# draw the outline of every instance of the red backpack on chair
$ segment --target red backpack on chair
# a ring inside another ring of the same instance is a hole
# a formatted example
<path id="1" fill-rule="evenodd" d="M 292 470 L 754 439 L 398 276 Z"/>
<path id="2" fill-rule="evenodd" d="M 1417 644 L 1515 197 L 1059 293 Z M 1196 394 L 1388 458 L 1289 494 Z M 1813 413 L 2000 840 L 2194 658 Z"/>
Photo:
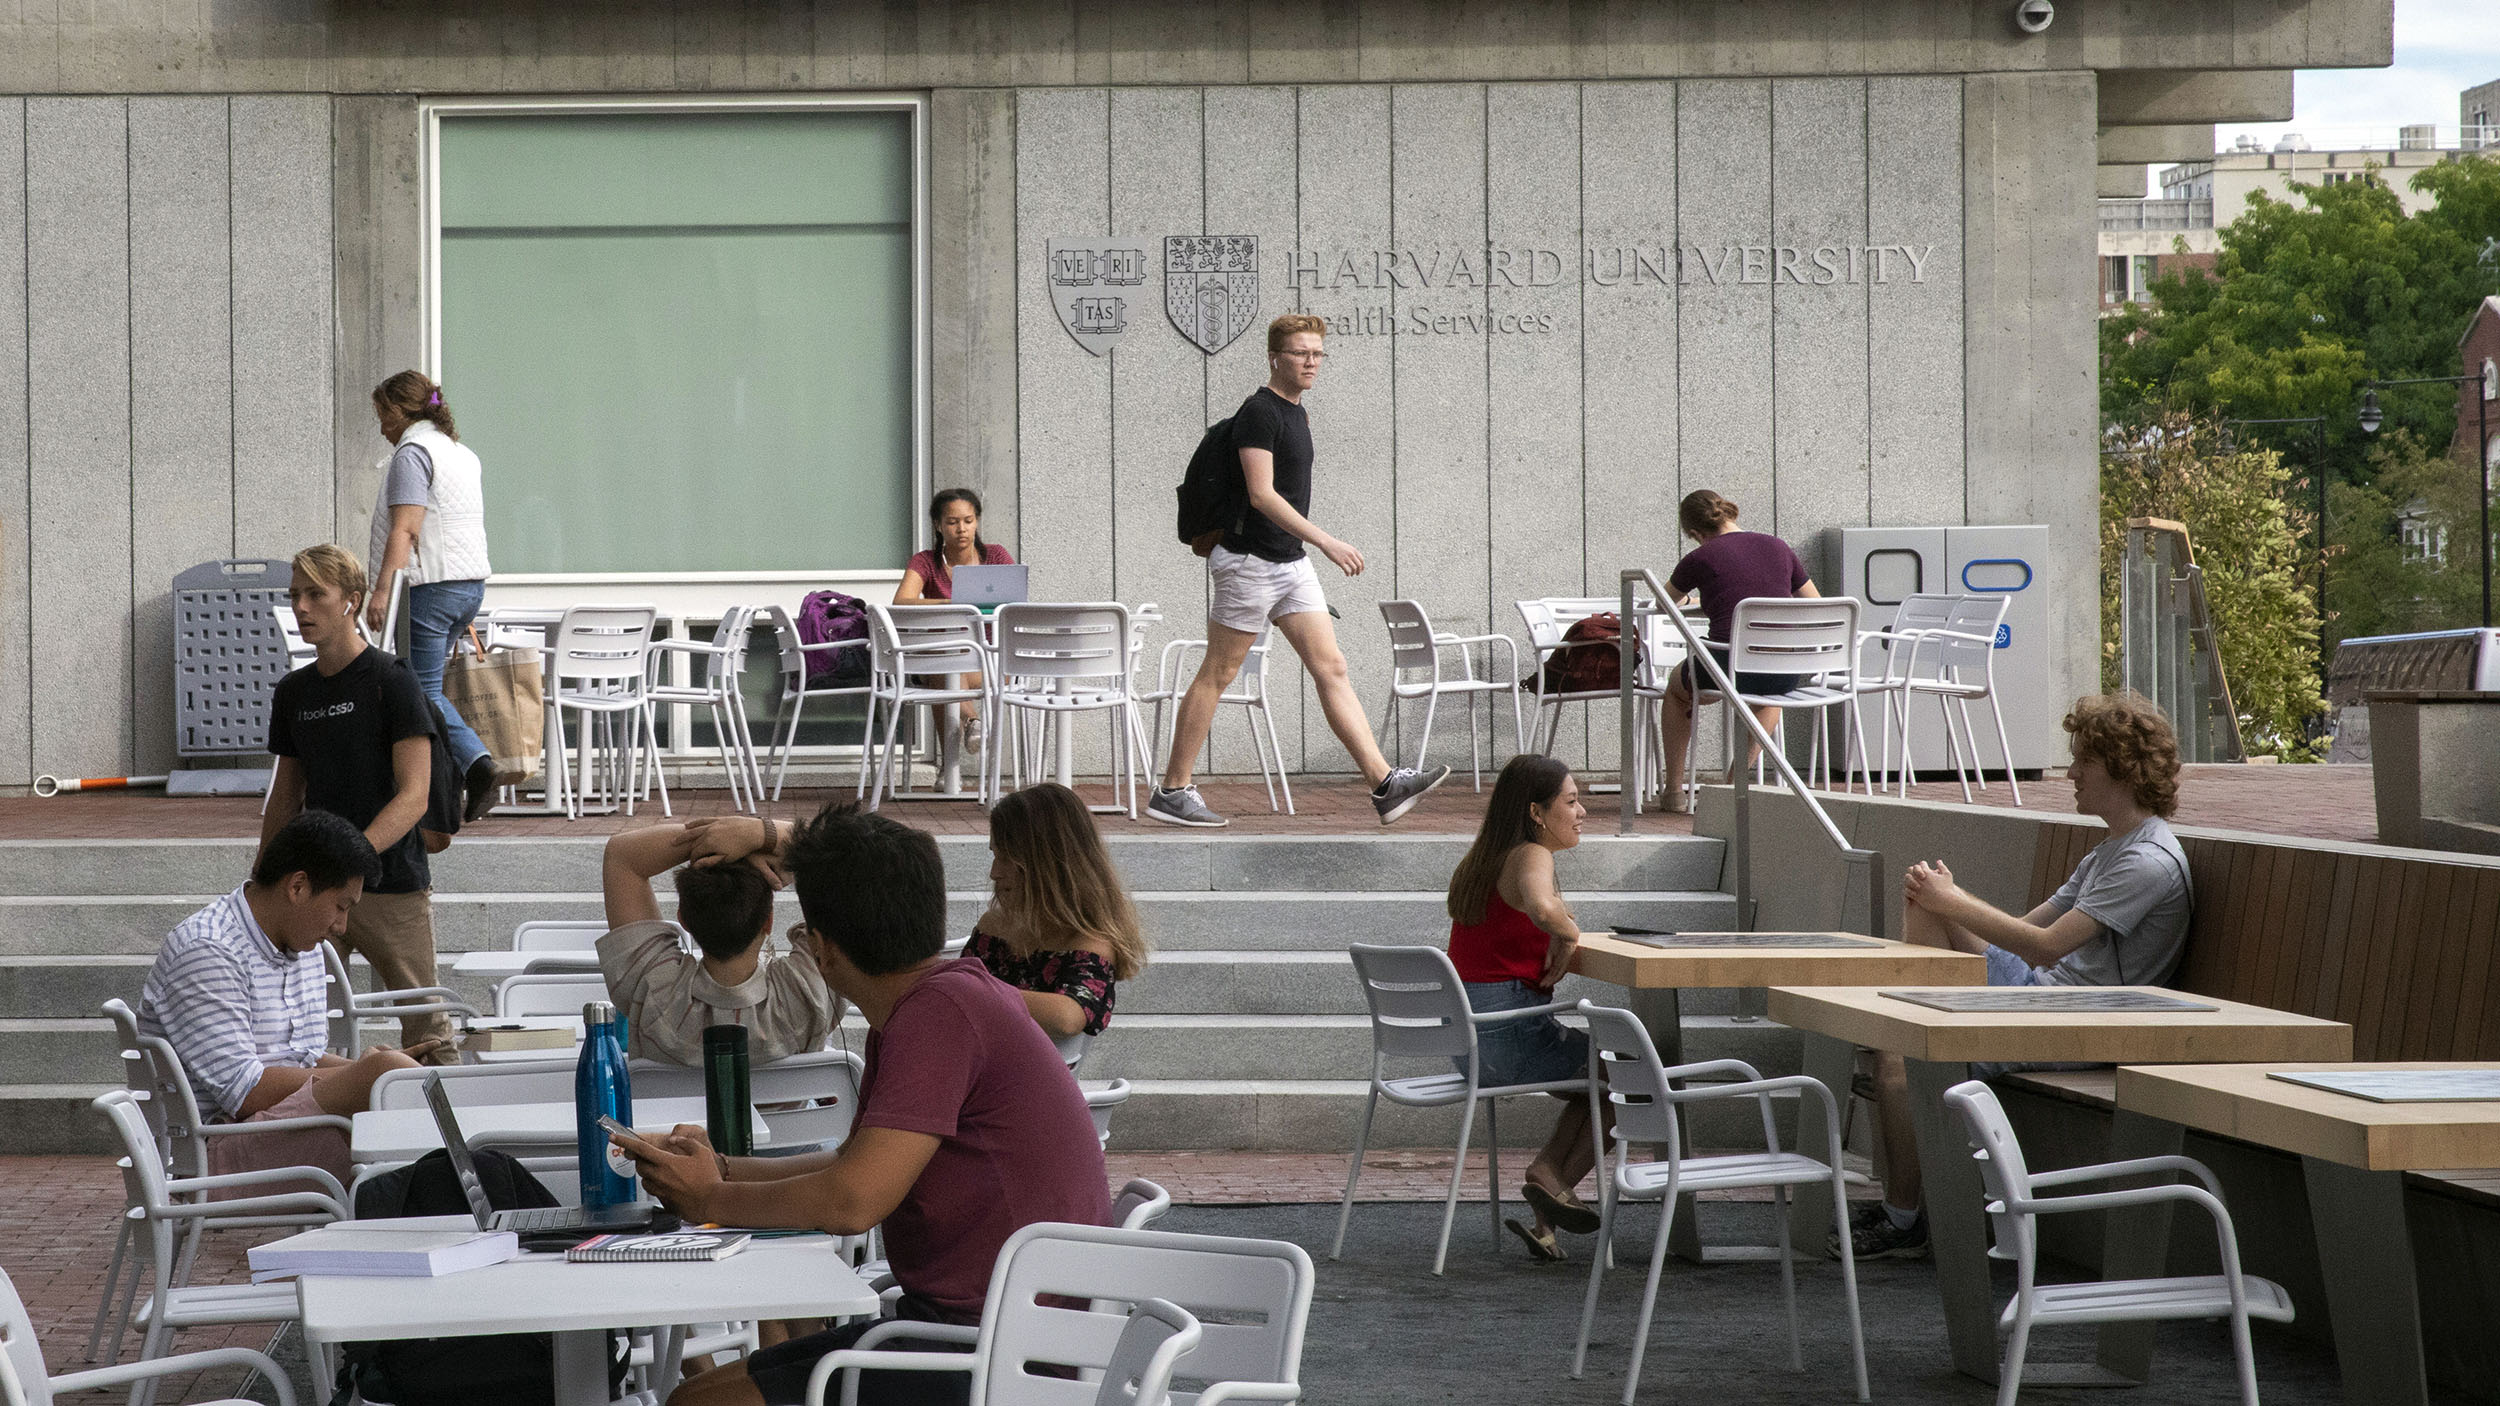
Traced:
<path id="1" fill-rule="evenodd" d="M 1546 658 L 1538 691 L 1546 696 L 1617 691 L 1620 684 L 1621 632 L 1619 615 L 1612 611 L 1591 615 L 1572 624 L 1564 634 L 1564 644 Z"/>

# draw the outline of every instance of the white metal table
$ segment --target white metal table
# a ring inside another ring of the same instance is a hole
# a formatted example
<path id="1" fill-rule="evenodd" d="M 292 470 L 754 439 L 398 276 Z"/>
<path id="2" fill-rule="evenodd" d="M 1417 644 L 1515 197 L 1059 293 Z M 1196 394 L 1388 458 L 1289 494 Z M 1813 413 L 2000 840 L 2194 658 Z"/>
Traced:
<path id="1" fill-rule="evenodd" d="M 604 1406 L 609 1400 L 607 1371 L 609 1330 L 699 1323 L 875 1314 L 880 1297 L 842 1260 L 831 1237 L 752 1241 L 739 1253 L 717 1262 L 642 1264 L 570 1264 L 559 1254 L 529 1254 L 507 1263 L 430 1279 L 307 1276 L 297 1282 L 306 1340 L 319 1343 L 536 1332 L 553 1334 L 556 1406 Z M 397 1226 L 453 1228 L 470 1223 L 465 1216 L 396 1221 Z"/>

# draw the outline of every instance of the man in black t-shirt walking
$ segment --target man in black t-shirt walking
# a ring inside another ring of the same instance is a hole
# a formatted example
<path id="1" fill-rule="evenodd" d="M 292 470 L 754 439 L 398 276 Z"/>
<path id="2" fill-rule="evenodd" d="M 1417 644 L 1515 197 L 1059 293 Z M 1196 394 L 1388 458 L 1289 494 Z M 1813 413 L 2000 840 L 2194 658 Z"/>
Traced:
<path id="1" fill-rule="evenodd" d="M 1206 805 L 1191 780 L 1195 757 L 1204 744 L 1221 695 L 1236 677 L 1252 646 L 1271 625 L 1295 651 L 1309 672 L 1330 727 L 1363 772 L 1382 825 L 1399 819 L 1449 774 L 1449 767 L 1392 769 L 1381 753 L 1351 682 L 1306 545 L 1317 548 L 1348 577 L 1362 573 L 1364 560 L 1360 551 L 1309 521 L 1314 450 L 1302 396 L 1314 385 L 1323 360 L 1324 320 L 1299 312 L 1277 318 L 1268 329 L 1270 380 L 1247 399 L 1233 418 L 1232 438 L 1247 486 L 1247 510 L 1207 559 L 1211 586 L 1207 646 L 1201 668 L 1180 702 L 1165 777 L 1146 806 L 1149 817 L 1170 824 L 1213 828 L 1229 822 Z"/>
<path id="2" fill-rule="evenodd" d="M 379 874 L 350 911 L 342 950 L 364 954 L 382 990 L 435 986 L 436 958 L 430 908 L 430 870 L 418 826 L 428 808 L 434 720 L 416 676 L 392 654 L 365 644 L 354 623 L 367 589 L 364 569 L 350 552 L 326 543 L 296 554 L 288 595 L 302 636 L 316 651 L 314 662 L 285 676 L 273 692 L 268 746 L 279 760 L 263 826 L 262 844 L 304 808 L 331 812 L 362 828 L 378 859 Z M 441 1038 L 436 1061 L 451 1061 L 449 1017 L 439 1013 L 402 1018 L 403 1046 Z"/>

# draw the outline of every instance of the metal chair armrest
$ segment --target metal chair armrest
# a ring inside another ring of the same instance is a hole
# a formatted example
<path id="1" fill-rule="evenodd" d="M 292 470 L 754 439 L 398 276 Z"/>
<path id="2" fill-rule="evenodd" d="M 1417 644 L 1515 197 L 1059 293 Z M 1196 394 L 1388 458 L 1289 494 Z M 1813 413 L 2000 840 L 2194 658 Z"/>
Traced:
<path id="1" fill-rule="evenodd" d="M 1300 1400 L 1303 1389 L 1296 1383 L 1216 1382 L 1209 1385 L 1197 1398 L 1199 1406 L 1218 1406 L 1231 1401 L 1292 1402 Z"/>
<path id="2" fill-rule="evenodd" d="M 900 1336 L 973 1345 L 978 1339 L 978 1326 L 932 1323 L 901 1319 L 890 1319 L 872 1325 L 858 1339 L 854 1350 L 868 1350 L 888 1339 Z"/>
<path id="3" fill-rule="evenodd" d="M 368 1005 L 378 1003 L 420 999 L 432 1001 L 459 1001 L 463 998 L 456 989 L 442 986 L 400 988 L 367 992 L 351 992 L 350 997 L 355 1003 Z"/>
<path id="4" fill-rule="evenodd" d="M 2217 1177 L 2202 1163 L 2184 1156 L 2170 1155 L 2092 1165 L 2032 1174 L 2030 1179 L 2033 1186 L 2062 1186 L 2158 1171 L 2183 1172 L 2193 1177 L 2218 1196 L 2221 1192 Z"/>
<path id="5" fill-rule="evenodd" d="M 240 1346 L 192 1352 L 70 1373 L 50 1378 L 50 1389 L 57 1394 L 106 1388 L 180 1373 L 239 1367 L 259 1375 L 270 1384 L 278 1406 L 294 1406 L 295 1400 L 290 1377 L 263 1353 Z"/>
<path id="6" fill-rule="evenodd" d="M 170 1194 L 300 1182 L 310 1182 L 327 1188 L 327 1193 L 344 1204 L 345 1191 L 335 1175 L 324 1168 L 307 1165 L 256 1169 L 242 1172 L 168 1179 L 167 1189 Z M 211 1125 L 220 1128 L 278 1129 L 291 1126 L 308 1127 L 338 1126 L 342 1132 L 349 1131 L 349 1120 L 328 1114 L 259 1124 Z"/>
<path id="7" fill-rule="evenodd" d="M 155 1214 L 166 1218 L 210 1221 L 230 1217 L 297 1212 L 326 1212 L 335 1219 L 347 1219 L 347 1214 L 340 1200 L 323 1193 L 301 1192 L 210 1202 L 173 1204 L 159 1209 Z"/>
<path id="8" fill-rule="evenodd" d="M 871 643 L 866 637 L 857 637 L 844 639 L 818 642 L 802 642 L 798 647 L 803 652 L 836 651 L 846 648 L 858 647 L 865 648 Z"/>
<path id="9" fill-rule="evenodd" d="M 320 1127 L 334 1128 L 344 1133 L 353 1132 L 351 1119 L 336 1115 L 318 1114 L 283 1119 L 221 1124 L 204 1124 L 194 1129 L 195 1134 L 205 1137 L 216 1137 L 296 1131 Z M 241 1177 L 260 1175 L 253 1172 L 228 1175 Z M 200 1177 L 192 1182 L 209 1179 Z M 308 1168 L 314 1172 L 322 1169 Z"/>
<path id="10" fill-rule="evenodd" d="M 458 1014 L 474 1019 L 482 1017 L 484 1013 L 474 1006 L 462 1000 L 440 1000 L 427 1002 L 366 1004 L 361 1001 L 355 1005 L 354 1012 L 359 1016 L 390 1016 L 399 1017 L 430 1014 Z"/>
<path id="11" fill-rule="evenodd" d="M 1470 1022 L 1479 1025 L 1489 1024 L 1546 1014 L 1574 1011 L 1579 1003 L 1575 1000 L 1558 1002 L 1531 1007 L 1495 1012 L 1470 1012 Z"/>
<path id="12" fill-rule="evenodd" d="M 1704 1076 L 1734 1074 L 1746 1081 L 1760 1081 L 1763 1077 L 1755 1067 L 1744 1061 L 1732 1059 L 1721 1059 L 1666 1067 L 1662 1072 L 1670 1080 L 1699 1078 Z"/>
<path id="13" fill-rule="evenodd" d="M 883 1370 L 973 1372 L 978 1360 L 973 1353 L 926 1353 L 852 1348 L 830 1353 L 818 1360 L 810 1376 L 804 1400 L 808 1406 L 825 1406 L 825 1387 L 836 1372 L 847 1373 L 841 1400 L 844 1406 L 852 1406 L 856 1401 L 857 1371 L 872 1368 Z"/>
<path id="14" fill-rule="evenodd" d="M 2219 1198 L 2201 1186 L 2178 1183 L 2170 1183 L 2131 1189 L 2066 1196 L 2016 1199 L 2007 1209 L 2017 1214 L 2044 1214 L 2113 1209 L 2167 1200 L 2187 1201 L 2202 1205 L 2217 1216 L 2228 1215 Z"/>
<path id="15" fill-rule="evenodd" d="M 1835 1107 L 1829 1087 L 1809 1076 L 1793 1075 L 1725 1083 L 1711 1083 L 1670 1090 L 1666 1096 L 1670 1101 L 1684 1103 L 1719 1098 L 1763 1096 L 1786 1090 L 1812 1090 L 1829 1107 Z"/>

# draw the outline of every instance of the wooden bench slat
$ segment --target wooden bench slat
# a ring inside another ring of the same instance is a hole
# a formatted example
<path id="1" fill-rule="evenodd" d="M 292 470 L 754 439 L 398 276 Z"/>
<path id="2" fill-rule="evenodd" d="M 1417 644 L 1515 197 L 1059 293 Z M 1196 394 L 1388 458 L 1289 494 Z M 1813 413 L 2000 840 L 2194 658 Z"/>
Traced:
<path id="1" fill-rule="evenodd" d="M 2448 1058 L 2469 1059 L 2500 1057 L 2500 1031 L 2495 1031 L 2495 1022 L 2500 1022 L 2500 1010 L 2491 1009 L 2493 965 L 2500 962 L 2500 869 L 2477 873 L 2474 902 L 2469 917 L 2469 946 L 2464 979 L 2460 982 L 2459 1007 Z"/>

